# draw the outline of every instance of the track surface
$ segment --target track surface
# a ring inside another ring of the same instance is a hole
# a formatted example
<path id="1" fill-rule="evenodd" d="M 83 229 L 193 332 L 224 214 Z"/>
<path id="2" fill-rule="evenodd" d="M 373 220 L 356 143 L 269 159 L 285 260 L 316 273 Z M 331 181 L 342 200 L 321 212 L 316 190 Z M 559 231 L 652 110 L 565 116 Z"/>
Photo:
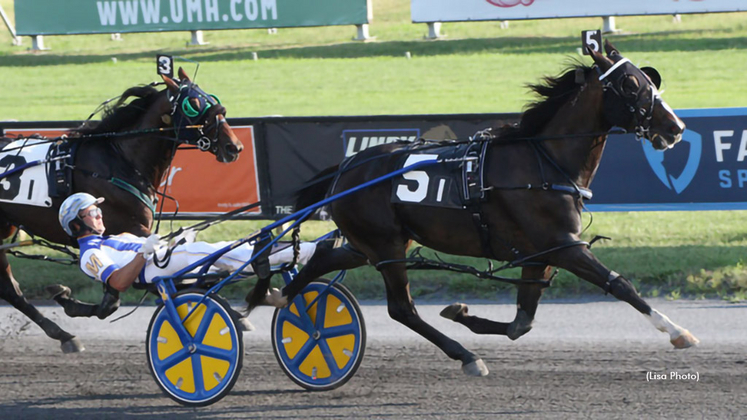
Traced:
<path id="1" fill-rule="evenodd" d="M 309 393 L 297 387 L 280 370 L 272 352 L 269 328 L 272 311 L 262 307 L 250 317 L 258 330 L 244 334 L 246 349 L 243 369 L 233 391 L 215 406 L 199 409 L 183 408 L 161 394 L 146 365 L 144 339 L 153 307 L 143 308 L 116 324 L 95 320 L 66 319 L 58 308 L 45 307 L 41 310 L 84 341 L 86 352 L 64 356 L 57 345 L 11 307 L 0 307 L 0 419 L 51 418 L 57 419 L 152 418 L 374 419 L 620 418 L 747 418 L 747 305 L 717 301 L 675 302 L 654 299 L 651 304 L 702 340 L 698 348 L 673 351 L 666 335 L 655 330 L 643 317 L 621 301 L 544 303 L 539 308 L 534 330 L 514 343 L 504 337 L 476 336 L 463 327 L 437 317 L 442 305 L 418 307 L 420 315 L 482 357 L 492 372 L 485 378 L 464 377 L 458 362 L 451 361 L 435 347 L 388 317 L 385 305 L 363 305 L 368 334 L 366 354 L 357 375 L 344 387 L 324 393 Z M 513 320 L 515 305 L 470 305 L 471 313 L 501 321 Z M 647 382 L 647 371 L 664 375 L 666 379 Z M 671 372 L 699 379 L 668 379 Z M 118 316 L 131 308 L 121 308 Z"/>

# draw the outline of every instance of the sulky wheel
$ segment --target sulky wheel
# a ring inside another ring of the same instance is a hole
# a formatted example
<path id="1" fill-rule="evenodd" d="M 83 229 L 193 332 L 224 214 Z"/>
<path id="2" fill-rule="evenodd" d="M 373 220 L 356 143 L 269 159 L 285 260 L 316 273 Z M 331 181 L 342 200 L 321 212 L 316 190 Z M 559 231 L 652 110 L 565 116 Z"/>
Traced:
<path id="1" fill-rule="evenodd" d="M 322 391 L 334 389 L 344 384 L 354 376 L 363 358 L 366 340 L 365 326 L 359 304 L 348 289 L 336 282 L 307 312 L 303 309 L 328 287 L 328 280 L 319 280 L 311 283 L 286 307 L 275 311 L 272 327 L 272 344 L 277 359 L 282 369 L 293 381 L 307 390 Z"/>
<path id="2" fill-rule="evenodd" d="M 163 304 L 159 305 L 152 318 L 147 332 L 146 347 L 150 370 L 160 388 L 171 398 L 181 404 L 189 406 L 205 406 L 216 402 L 222 398 L 230 391 L 238 377 L 242 365 L 243 355 L 243 343 L 242 336 L 231 316 L 230 306 L 222 299 L 215 295 L 208 295 L 184 324 L 193 343 L 183 343 L 175 329 L 188 313 L 204 296 L 204 292 L 186 291 L 173 296 L 173 302 L 180 319 L 176 320 L 170 316 L 168 308 Z"/>

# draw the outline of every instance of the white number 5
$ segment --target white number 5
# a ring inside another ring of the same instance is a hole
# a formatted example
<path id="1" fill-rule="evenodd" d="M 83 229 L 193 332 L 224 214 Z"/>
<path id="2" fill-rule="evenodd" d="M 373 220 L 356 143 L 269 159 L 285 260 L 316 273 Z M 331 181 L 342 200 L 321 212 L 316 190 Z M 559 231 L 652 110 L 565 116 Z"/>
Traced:
<path id="1" fill-rule="evenodd" d="M 402 175 L 404 179 L 417 182 L 417 186 L 413 192 L 405 185 L 398 185 L 396 194 L 399 199 L 404 202 L 421 202 L 426 198 L 428 191 L 429 177 L 427 173 L 423 171 L 410 171 Z M 410 155 L 405 162 L 403 167 L 406 167 L 422 161 L 433 160 L 437 159 L 439 155 L 429 154 L 421 154 L 417 155 Z"/>
<path id="2" fill-rule="evenodd" d="M 598 31 L 586 31 L 586 38 L 585 43 L 590 47 L 596 52 L 601 52 L 601 49 L 599 44 L 595 38 L 596 34 L 597 36 Z"/>

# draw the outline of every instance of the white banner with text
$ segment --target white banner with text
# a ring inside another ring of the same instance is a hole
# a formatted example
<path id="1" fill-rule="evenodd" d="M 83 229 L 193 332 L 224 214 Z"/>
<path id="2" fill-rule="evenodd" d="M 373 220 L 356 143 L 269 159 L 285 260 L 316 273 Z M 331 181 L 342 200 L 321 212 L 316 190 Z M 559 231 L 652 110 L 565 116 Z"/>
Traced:
<path id="1" fill-rule="evenodd" d="M 678 14 L 747 11 L 747 0 L 606 0 L 602 1 L 574 0 L 411 0 L 411 11 L 412 21 L 416 23 L 434 22 L 487 20 L 509 20 L 608 16 Z"/>

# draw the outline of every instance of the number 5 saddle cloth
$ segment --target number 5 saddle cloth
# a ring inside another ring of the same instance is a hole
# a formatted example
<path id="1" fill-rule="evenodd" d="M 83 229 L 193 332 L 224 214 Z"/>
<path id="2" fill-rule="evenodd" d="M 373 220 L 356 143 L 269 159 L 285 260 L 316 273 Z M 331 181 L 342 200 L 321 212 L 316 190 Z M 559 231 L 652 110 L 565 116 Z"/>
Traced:
<path id="1" fill-rule="evenodd" d="M 391 201 L 395 203 L 441 207 L 445 208 L 464 209 L 486 198 L 483 186 L 483 163 L 489 141 L 453 142 L 441 142 L 437 143 L 420 141 L 408 146 L 409 152 L 403 153 L 396 169 L 400 169 L 422 160 L 437 159 L 442 162 L 411 171 L 393 179 Z"/>

